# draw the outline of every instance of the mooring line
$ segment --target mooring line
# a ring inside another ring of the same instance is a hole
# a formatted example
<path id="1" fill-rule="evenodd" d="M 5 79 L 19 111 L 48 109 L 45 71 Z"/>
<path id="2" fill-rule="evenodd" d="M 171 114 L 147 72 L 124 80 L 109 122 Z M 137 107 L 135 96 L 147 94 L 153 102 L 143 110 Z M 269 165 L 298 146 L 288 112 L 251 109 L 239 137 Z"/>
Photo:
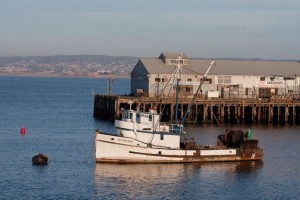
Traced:
<path id="1" fill-rule="evenodd" d="M 95 132 L 94 142 L 88 156 L 86 160 L 85 159 L 86 164 L 91 156 L 91 154 L 95 146 L 95 142 L 96 136 L 97 133 Z"/>

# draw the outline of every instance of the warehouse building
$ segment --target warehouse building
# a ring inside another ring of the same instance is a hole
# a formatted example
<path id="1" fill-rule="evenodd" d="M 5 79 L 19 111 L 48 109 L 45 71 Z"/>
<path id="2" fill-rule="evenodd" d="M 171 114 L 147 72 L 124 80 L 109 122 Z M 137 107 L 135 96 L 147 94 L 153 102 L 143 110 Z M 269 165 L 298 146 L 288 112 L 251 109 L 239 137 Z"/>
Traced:
<path id="1" fill-rule="evenodd" d="M 271 98 L 275 96 L 288 96 L 294 98 L 299 98 L 300 62 L 280 62 L 258 61 L 240 61 L 218 60 L 212 65 L 207 77 L 204 79 L 204 75 L 207 71 L 213 60 L 201 60 L 189 59 L 187 55 L 183 53 L 169 52 L 162 52 L 158 58 L 146 58 L 140 59 L 134 68 L 131 74 L 131 93 L 137 96 L 160 97 L 174 97 L 176 84 L 172 86 L 173 79 L 172 76 L 178 64 L 182 67 L 182 71 L 179 84 L 180 88 L 179 97 L 192 97 L 196 92 L 200 83 L 202 83 L 201 91 L 198 97 L 213 98 Z"/>

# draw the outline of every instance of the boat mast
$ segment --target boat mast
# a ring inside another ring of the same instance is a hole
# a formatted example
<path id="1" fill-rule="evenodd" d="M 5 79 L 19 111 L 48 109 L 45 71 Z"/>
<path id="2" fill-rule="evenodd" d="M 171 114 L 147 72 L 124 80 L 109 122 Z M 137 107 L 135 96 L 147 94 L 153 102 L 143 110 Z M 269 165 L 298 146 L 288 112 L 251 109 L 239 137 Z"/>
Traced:
<path id="1" fill-rule="evenodd" d="M 175 106 L 176 104 L 175 111 L 175 124 L 177 124 L 178 118 L 178 104 L 179 88 L 180 75 L 181 69 L 181 63 L 182 61 L 181 56 L 178 56 L 176 68 L 176 77 L 177 81 L 176 88 L 176 102 Z"/>

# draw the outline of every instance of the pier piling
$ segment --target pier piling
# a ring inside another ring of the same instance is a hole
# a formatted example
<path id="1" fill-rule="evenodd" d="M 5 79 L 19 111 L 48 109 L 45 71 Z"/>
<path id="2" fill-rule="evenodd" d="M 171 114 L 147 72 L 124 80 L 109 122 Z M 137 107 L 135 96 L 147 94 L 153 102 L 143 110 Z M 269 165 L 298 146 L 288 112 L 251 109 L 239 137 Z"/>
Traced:
<path id="1" fill-rule="evenodd" d="M 211 122 L 217 124 L 228 123 L 237 124 L 235 123 L 246 124 L 257 123 L 281 125 L 288 124 L 300 124 L 300 100 L 296 101 L 279 101 L 268 99 L 227 99 L 219 98 L 213 99 L 197 98 L 191 107 L 186 120 L 187 123 L 202 123 Z M 175 98 L 170 100 L 145 97 L 126 96 L 116 95 L 107 95 L 97 94 L 94 98 L 94 117 L 107 120 L 112 120 L 120 118 L 122 109 L 129 109 L 131 101 L 131 107 L 133 110 L 146 111 L 154 107 L 158 113 L 163 113 L 161 120 L 164 122 L 174 121 L 175 117 L 174 108 L 175 110 Z M 184 117 L 184 112 L 188 109 L 188 105 L 191 99 L 186 98 L 179 98 L 179 108 L 178 119 L 180 120 Z"/>

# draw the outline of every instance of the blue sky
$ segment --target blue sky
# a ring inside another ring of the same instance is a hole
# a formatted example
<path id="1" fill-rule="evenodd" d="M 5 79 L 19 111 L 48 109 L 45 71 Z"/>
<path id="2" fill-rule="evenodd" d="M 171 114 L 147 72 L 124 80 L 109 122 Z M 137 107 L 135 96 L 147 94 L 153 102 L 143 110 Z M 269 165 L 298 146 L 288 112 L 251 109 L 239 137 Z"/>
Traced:
<path id="1" fill-rule="evenodd" d="M 62 55 L 83 54 L 124 56 L 151 57 L 156 57 L 163 51 L 183 51 L 190 57 L 217 58 L 223 57 L 230 58 L 236 57 L 244 58 L 283 59 L 300 59 L 300 0 L 294 0 L 189 0 L 101 0 L 0 0 L 0 56 Z"/>

